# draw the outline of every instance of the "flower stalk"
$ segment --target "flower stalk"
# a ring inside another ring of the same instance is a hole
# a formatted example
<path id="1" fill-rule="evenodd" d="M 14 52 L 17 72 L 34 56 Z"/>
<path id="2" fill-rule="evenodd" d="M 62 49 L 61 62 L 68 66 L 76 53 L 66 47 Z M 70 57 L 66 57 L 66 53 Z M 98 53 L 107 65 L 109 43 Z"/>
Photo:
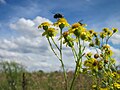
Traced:
<path id="1" fill-rule="evenodd" d="M 47 39 L 50 47 L 55 56 L 57 57 L 61 64 L 64 75 L 65 85 L 65 90 L 74 90 L 75 81 L 78 76 L 82 73 L 89 75 L 95 78 L 96 82 L 95 83 L 91 88 L 97 90 L 104 90 L 102 89 L 111 90 L 116 90 L 120 89 L 120 82 L 118 81 L 120 77 L 118 74 L 116 69 L 115 68 L 115 59 L 111 56 L 113 56 L 113 53 L 109 45 L 108 44 L 109 39 L 113 36 L 113 34 L 117 32 L 119 30 L 113 27 L 111 31 L 109 28 L 103 28 L 103 31 L 99 33 L 98 33 L 93 30 L 87 30 L 85 26 L 87 25 L 80 23 L 82 22 L 77 22 L 73 24 L 72 25 L 68 24 L 67 20 L 61 15 L 58 14 L 54 17 L 58 20 L 56 22 L 52 24 L 48 22 L 45 22 L 38 26 L 38 28 L 42 28 L 44 31 L 42 35 L 42 36 L 46 36 Z M 70 84 L 70 85 L 68 85 L 67 71 L 66 71 L 64 62 L 63 61 L 63 45 L 66 44 L 66 48 L 70 48 L 72 52 L 74 59 L 76 65 L 75 68 L 72 80 Z M 59 46 L 54 39 L 57 35 L 58 33 L 59 39 Z M 90 52 L 86 52 L 85 53 L 86 49 L 92 49 L 97 53 Z M 58 52 L 53 48 L 53 44 L 58 51 Z M 85 47 L 85 43 L 86 42 L 90 45 L 86 46 Z M 64 31 L 64 28 L 68 28 L 67 31 Z M 55 27 L 58 27 L 59 29 L 59 33 L 58 31 Z M 71 86 L 69 87 L 67 86 Z M 58 17 L 59 16 L 61 17 Z M 53 27 L 54 26 L 54 29 Z"/>

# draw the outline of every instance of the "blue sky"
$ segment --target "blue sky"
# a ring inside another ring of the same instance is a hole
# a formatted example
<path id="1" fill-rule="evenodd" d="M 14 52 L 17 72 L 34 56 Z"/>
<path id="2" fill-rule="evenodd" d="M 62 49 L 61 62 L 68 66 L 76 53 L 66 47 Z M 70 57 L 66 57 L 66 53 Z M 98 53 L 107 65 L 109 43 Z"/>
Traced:
<path id="1" fill-rule="evenodd" d="M 2 3 L 1 1 L 0 8 L 0 16 L 1 14 L 0 20 L 3 21 L 10 21 L 12 19 L 23 17 L 30 18 L 34 18 L 39 15 L 43 17 L 50 18 L 48 19 L 53 19 L 52 16 L 53 13 L 59 12 L 65 15 L 65 17 L 69 19 L 70 21 L 71 22 L 76 21 L 80 19 L 84 19 L 87 23 L 88 22 L 90 21 L 91 23 L 95 22 L 99 22 L 99 21 L 104 23 L 104 21 L 112 17 L 115 17 L 119 15 L 120 14 L 119 7 L 120 9 L 119 3 L 120 1 L 118 0 L 103 0 L 105 1 L 97 0 L 69 0 L 71 1 L 65 0 L 31 0 L 0 0 L 5 2 L 7 3 Z M 75 19 L 72 19 L 73 18 Z"/>
<path id="2" fill-rule="evenodd" d="M 48 71 L 49 71 L 48 66 L 52 69 L 58 65 L 60 66 L 60 63 L 56 61 L 55 62 L 51 61 L 49 61 L 49 59 L 52 55 L 49 49 L 49 47 L 46 41 L 43 44 L 42 40 L 46 40 L 41 37 L 40 36 L 41 32 L 38 33 L 36 30 L 37 30 L 37 25 L 42 22 L 47 20 L 48 21 L 54 22 L 55 20 L 53 17 L 54 13 L 61 13 L 67 18 L 69 23 L 71 24 L 78 21 L 82 19 L 84 24 L 85 22 L 88 26 L 87 29 L 96 29 L 94 30 L 99 31 L 104 27 L 110 27 L 108 28 L 115 27 L 119 29 L 120 29 L 120 4 L 119 6 L 120 1 L 118 0 L 0 0 L 0 45 L 1 43 L 0 50 L 0 60 L 5 60 L 9 61 L 13 60 L 26 65 L 29 69 L 34 69 L 32 70 L 38 69 L 42 69 Z M 120 52 L 120 32 L 119 32 L 111 38 L 110 43 L 110 44 L 115 52 L 116 56 L 115 55 L 116 59 L 120 58 L 119 54 Z M 69 66 L 74 68 L 74 62 L 69 61 L 69 62 L 65 61 L 67 67 L 68 64 L 68 67 L 71 62 L 73 66 Z M 68 51 L 70 50 L 66 51 L 66 55 L 70 55 Z M 53 55 L 52 59 L 56 59 Z M 39 61 L 38 58 L 42 58 Z M 118 64 L 120 61 L 118 60 L 117 61 Z M 43 52 L 45 53 L 47 54 L 43 54 Z"/>

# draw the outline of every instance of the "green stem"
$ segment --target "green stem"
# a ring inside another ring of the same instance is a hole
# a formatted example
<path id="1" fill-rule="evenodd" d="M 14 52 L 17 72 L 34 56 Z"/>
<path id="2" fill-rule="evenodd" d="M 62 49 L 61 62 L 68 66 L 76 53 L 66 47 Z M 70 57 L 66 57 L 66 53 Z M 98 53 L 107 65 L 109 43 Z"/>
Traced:
<path id="1" fill-rule="evenodd" d="M 51 38 L 52 40 L 57 49 L 60 51 L 59 47 L 58 46 L 54 40 L 52 36 Z"/>
<path id="2" fill-rule="evenodd" d="M 70 87 L 70 90 L 72 90 L 73 86 L 74 83 L 77 75 L 77 67 L 78 63 L 77 65 L 78 56 L 76 51 L 74 47 L 72 47 L 72 50 L 76 64 L 76 66 L 73 79 Z"/>
<path id="3" fill-rule="evenodd" d="M 60 61 L 61 62 L 64 75 L 66 86 L 66 90 L 67 90 L 67 74 L 66 73 L 64 64 L 62 60 L 62 47 L 61 43 L 63 42 L 60 42 L 60 48 L 61 46 L 60 51 L 60 59 L 57 54 L 53 48 L 49 38 L 48 36 L 47 39 L 49 43 L 51 49 L 55 55 Z"/>
<path id="4" fill-rule="evenodd" d="M 73 79 L 71 84 L 70 89 L 71 90 L 73 89 L 73 87 L 77 74 L 77 68 L 76 66 Z"/>
<path id="5" fill-rule="evenodd" d="M 81 41 L 79 37 L 79 43 L 78 41 L 79 45 L 79 50 L 78 57 L 79 55 L 78 60 L 78 64 L 77 68 L 80 69 L 81 67 L 81 65 L 82 61 L 81 63 L 82 59 L 82 52 L 81 47 L 82 49 L 81 45 L 80 41 Z M 79 66 L 79 64 L 80 64 L 80 65 Z"/>
<path id="6" fill-rule="evenodd" d="M 62 60 L 62 45 L 61 45 L 62 41 L 60 44 L 60 48 L 61 46 L 60 50 L 60 59 L 57 54 L 53 48 L 49 38 L 48 36 L 47 39 L 51 49 L 55 55 L 60 61 L 61 62 L 64 75 L 66 86 L 66 90 L 67 90 L 67 75 L 65 69 L 64 64 Z"/>
<path id="7" fill-rule="evenodd" d="M 78 46 L 79 44 L 78 48 L 79 46 L 79 50 L 77 58 L 76 66 L 73 79 L 70 87 L 70 90 L 74 89 L 73 88 L 74 83 L 76 78 L 77 78 L 78 74 L 78 69 L 80 69 L 79 62 L 80 64 L 80 60 L 82 57 L 81 49 L 80 38 L 77 39 L 79 39 Z"/>
<path id="8" fill-rule="evenodd" d="M 78 59 L 77 53 L 74 47 L 70 48 L 72 49 L 72 51 L 76 64 L 77 62 L 77 57 Z"/>
<path id="9" fill-rule="evenodd" d="M 66 84 L 65 89 L 66 90 L 67 90 L 67 85 L 68 87 L 67 82 L 67 76 L 64 64 L 62 60 L 60 60 L 61 62 L 64 75 L 65 81 L 65 86 Z"/>
<path id="10" fill-rule="evenodd" d="M 70 87 L 70 90 L 72 90 L 75 80 L 76 79 L 78 74 L 77 75 L 79 67 L 79 63 L 77 60 L 76 65 L 76 66 L 73 79 Z M 83 55 L 82 54 L 80 58 L 82 58 Z M 78 56 L 77 59 L 78 60 Z M 81 62 L 81 64 L 82 64 L 82 63 Z M 80 66 L 81 66 L 81 65 L 80 64 Z"/>
<path id="11" fill-rule="evenodd" d="M 107 38 L 106 41 L 106 46 L 108 42 L 108 41 L 110 38 L 114 33 L 112 33 L 112 35 Z"/>
<path id="12" fill-rule="evenodd" d="M 49 36 L 47 39 L 51 49 L 55 55 L 59 60 L 61 60 L 58 56 L 56 52 L 54 50 L 50 41 Z"/>
<path id="13" fill-rule="evenodd" d="M 79 55 L 78 62 L 80 61 L 81 53 L 81 49 L 80 38 L 79 39 L 79 43 L 78 41 L 79 45 L 79 50 L 78 57 Z"/>
<path id="14" fill-rule="evenodd" d="M 67 85 L 68 87 L 67 82 L 67 75 L 63 61 L 62 56 L 62 38 L 60 41 L 60 51 L 59 49 L 60 53 L 60 62 L 61 62 L 64 75 L 65 81 L 65 86 L 66 84 L 65 89 L 67 90 Z M 62 36 L 62 29 L 60 29 L 60 36 Z"/>

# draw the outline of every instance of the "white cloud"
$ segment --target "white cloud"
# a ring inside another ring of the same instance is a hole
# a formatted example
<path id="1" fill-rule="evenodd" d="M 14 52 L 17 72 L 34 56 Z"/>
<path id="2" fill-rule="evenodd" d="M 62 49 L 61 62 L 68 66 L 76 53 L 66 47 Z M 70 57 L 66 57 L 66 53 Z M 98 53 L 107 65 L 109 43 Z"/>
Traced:
<path id="1" fill-rule="evenodd" d="M 28 67 L 29 70 L 31 67 L 35 68 L 37 63 L 38 64 L 41 66 L 36 68 L 43 69 L 44 69 L 44 65 L 49 68 L 51 66 L 46 64 L 50 64 L 46 61 L 50 59 L 48 58 L 53 55 L 51 53 L 49 50 L 48 45 L 45 39 L 46 38 L 41 38 L 41 33 L 42 33 L 41 31 L 43 30 L 38 30 L 37 26 L 41 23 L 45 21 L 49 21 L 50 22 L 49 20 L 38 16 L 39 17 L 37 17 L 33 20 L 22 18 L 21 18 L 17 21 L 15 23 L 11 23 L 10 26 L 11 29 L 16 31 L 17 35 L 14 35 L 8 38 L 0 39 L 0 60 L 4 60 L 11 61 L 13 60 L 18 62 L 21 63 L 22 63 Z M 54 56 L 50 58 L 52 59 L 56 58 L 54 57 Z M 44 60 L 44 64 L 41 65 L 41 64 Z"/>
<path id="2" fill-rule="evenodd" d="M 0 0 L 0 3 L 5 4 L 6 4 L 6 1 L 4 0 Z"/>
<path id="3" fill-rule="evenodd" d="M 15 23 L 10 24 L 10 28 L 17 31 L 22 35 L 30 37 L 35 37 L 40 36 L 41 32 L 41 31 L 37 29 L 39 28 L 37 28 L 39 24 L 40 24 L 45 21 L 47 21 L 53 23 L 51 21 L 45 18 L 39 17 L 40 16 L 37 17 L 33 20 L 22 18 L 21 18 Z"/>
<path id="4" fill-rule="evenodd" d="M 120 49 L 117 49 L 113 47 L 110 48 L 112 49 L 114 53 L 113 57 L 116 59 L 116 63 L 117 65 L 120 64 Z"/>
<path id="5" fill-rule="evenodd" d="M 16 44 L 11 41 L 10 41 L 6 39 L 2 39 L 4 40 L 0 40 L 0 44 L 1 44 L 0 48 L 7 49 L 12 48 L 16 48 L 18 46 Z"/>
<path id="6" fill-rule="evenodd" d="M 116 33 L 116 34 L 112 36 L 110 40 L 113 44 L 118 45 L 120 44 L 120 33 Z"/>
<path id="7" fill-rule="evenodd" d="M 51 21 L 45 18 L 40 17 L 38 16 L 33 20 L 22 18 L 21 18 L 14 23 L 11 23 L 10 26 L 11 30 L 15 30 L 18 35 L 14 35 L 12 36 L 8 39 L 0 39 L 0 60 L 15 61 L 16 61 L 25 65 L 30 70 L 35 70 L 42 69 L 46 71 L 57 70 L 59 70 L 61 65 L 60 66 L 60 62 L 57 59 L 53 54 L 49 46 L 48 45 L 47 40 L 43 37 L 41 36 L 42 30 L 38 30 L 37 26 L 43 22 L 47 21 L 51 23 L 52 23 Z M 70 51 L 69 50 L 65 50 L 65 54 L 64 59 L 65 57 L 65 63 L 73 63 L 70 56 L 68 59 L 66 55 L 70 55 Z"/>

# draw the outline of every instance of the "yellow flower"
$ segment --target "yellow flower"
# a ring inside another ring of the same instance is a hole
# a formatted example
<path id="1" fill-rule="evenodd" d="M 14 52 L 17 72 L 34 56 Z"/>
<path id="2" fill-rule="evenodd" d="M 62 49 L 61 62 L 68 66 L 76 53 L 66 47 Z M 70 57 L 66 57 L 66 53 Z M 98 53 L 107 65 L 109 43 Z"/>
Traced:
<path id="1" fill-rule="evenodd" d="M 104 45 L 102 48 L 105 50 L 109 50 L 110 48 L 110 46 L 108 45 Z"/>
<path id="2" fill-rule="evenodd" d="M 101 32 L 100 35 L 100 36 L 102 39 L 106 37 L 106 33 L 105 32 Z"/>
<path id="3" fill-rule="evenodd" d="M 66 19 L 64 18 L 60 18 L 57 20 L 58 21 L 53 24 L 56 26 L 64 25 L 62 26 L 65 27 L 69 26 L 69 25 Z"/>
<path id="4" fill-rule="evenodd" d="M 45 36 L 51 37 L 56 36 L 57 32 L 58 31 L 53 28 L 49 28 L 41 35 L 43 36 L 47 35 Z"/>
<path id="5" fill-rule="evenodd" d="M 85 60 L 84 62 L 84 66 L 89 67 L 93 66 L 91 65 L 91 61 L 89 60 Z"/>
<path id="6" fill-rule="evenodd" d="M 112 72 L 111 76 L 112 74 L 112 77 L 119 78 L 119 74 L 116 72 Z"/>
<path id="7" fill-rule="evenodd" d="M 108 50 L 107 49 L 106 54 L 112 56 L 113 55 L 113 51 L 112 50 Z"/>
<path id="8" fill-rule="evenodd" d="M 87 33 L 83 35 L 85 35 L 85 41 L 89 41 L 88 42 L 92 41 L 93 35 L 94 34 L 90 34 L 90 32 L 86 30 L 87 31 L 83 31 L 83 32 Z M 82 34 L 82 33 L 81 32 L 81 34 Z"/>
<path id="9" fill-rule="evenodd" d="M 108 29 L 110 28 L 103 28 L 104 33 L 109 36 L 113 35 L 112 34 L 111 30 Z"/>
<path id="10" fill-rule="evenodd" d="M 80 23 L 76 23 L 72 24 L 72 28 L 71 26 L 72 29 L 77 29 L 81 26 Z"/>
<path id="11" fill-rule="evenodd" d="M 118 32 L 118 29 L 116 28 L 112 28 L 113 32 L 114 33 Z"/>
<path id="12" fill-rule="evenodd" d="M 92 55 L 92 53 L 90 52 L 85 55 L 90 58 Z"/>
<path id="13" fill-rule="evenodd" d="M 94 33 L 94 30 L 89 30 L 89 33 L 92 34 Z"/>
<path id="14" fill-rule="evenodd" d="M 73 25 L 72 23 L 71 29 L 70 27 L 69 32 L 73 34 L 77 37 L 80 37 L 81 33 L 86 31 L 86 28 L 85 28 L 78 23 L 74 23 Z M 85 34 L 85 33 L 84 32 L 84 34 Z"/>
<path id="15" fill-rule="evenodd" d="M 98 64 L 98 61 L 96 59 L 92 59 L 94 60 L 92 65 L 95 66 L 99 65 Z"/>
<path id="16" fill-rule="evenodd" d="M 103 28 L 103 30 L 105 33 L 109 31 L 109 28 Z"/>
<path id="17" fill-rule="evenodd" d="M 115 86 L 113 87 L 117 87 L 115 88 L 120 89 L 120 84 L 115 82 L 113 85 Z"/>
<path id="18" fill-rule="evenodd" d="M 108 36 L 111 36 L 112 34 L 113 33 L 109 30 L 107 33 Z"/>
<path id="19" fill-rule="evenodd" d="M 98 85 L 92 85 L 92 87 L 94 90 L 97 86 Z"/>
<path id="20" fill-rule="evenodd" d="M 94 71 L 98 71 L 98 62 L 95 58 L 91 58 L 89 59 L 84 61 L 84 65 L 86 68 L 87 66 L 89 70 L 90 69 Z"/>
<path id="21" fill-rule="evenodd" d="M 47 28 L 52 24 L 48 22 L 44 22 L 38 26 L 38 28 L 42 28 L 42 26 L 44 30 L 45 30 L 49 29 Z"/>
<path id="22" fill-rule="evenodd" d="M 110 60 L 113 65 L 116 61 L 114 58 L 111 58 Z"/>

